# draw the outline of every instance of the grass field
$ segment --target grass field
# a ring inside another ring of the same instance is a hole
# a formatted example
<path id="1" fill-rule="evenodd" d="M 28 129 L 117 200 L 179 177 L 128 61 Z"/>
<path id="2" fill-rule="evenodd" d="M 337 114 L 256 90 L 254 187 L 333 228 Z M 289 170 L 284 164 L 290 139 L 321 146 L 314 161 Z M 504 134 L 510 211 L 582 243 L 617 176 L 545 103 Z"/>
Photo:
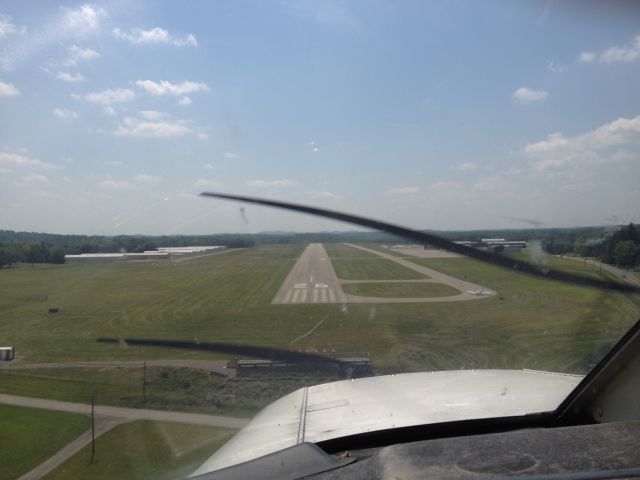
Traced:
<path id="1" fill-rule="evenodd" d="M 96 451 L 94 463 L 90 464 L 90 444 L 44 478 L 48 480 L 67 479 L 80 479 L 95 480 L 109 479 L 132 480 L 152 478 L 158 480 L 165 479 L 186 478 L 223 444 L 229 439 L 234 432 L 222 429 L 165 422 L 138 421 L 117 426 L 96 439 Z"/>
<path id="2" fill-rule="evenodd" d="M 142 387 L 143 373 L 140 367 L 106 367 L 100 368 L 53 368 L 5 371 L 0 369 L 0 393 L 61 400 L 89 404 L 94 397 L 96 404 L 138 408 L 164 409 L 250 417 L 265 406 L 284 395 L 312 383 L 322 383 L 340 379 L 335 377 L 290 374 L 276 377 L 256 377 L 229 379 L 216 375 L 210 375 L 206 371 L 183 368 L 153 367 L 146 370 L 146 387 L 144 397 Z"/>
<path id="3" fill-rule="evenodd" d="M 412 298 L 435 297 L 442 297 L 455 295 L 461 292 L 447 285 L 435 283 L 403 282 L 401 283 L 356 283 L 343 285 L 343 290 L 347 293 L 362 296 L 376 297 L 397 298 Z"/>
<path id="4" fill-rule="evenodd" d="M 4 480 L 15 479 L 34 468 L 54 453 L 77 437 L 89 428 L 89 420 L 87 416 L 58 412 L 51 412 L 35 409 L 0 405 L 0 479 Z"/>
<path id="5" fill-rule="evenodd" d="M 345 244 L 324 244 L 325 249 L 329 257 L 332 258 L 379 258 L 378 256 L 372 253 L 361 250 L 350 246 Z"/>
<path id="6" fill-rule="evenodd" d="M 148 348 L 130 348 L 94 343 L 97 337 L 150 337 L 265 345 L 289 349 L 289 342 L 307 333 L 323 319 L 323 323 L 295 345 L 296 349 L 319 350 L 329 347 L 339 352 L 368 351 L 378 372 L 390 372 L 460 368 L 534 368 L 572 372 L 583 372 L 606 346 L 610 345 L 640 316 L 637 297 L 633 301 L 623 295 L 534 278 L 464 258 L 440 260 L 420 259 L 411 260 L 490 288 L 498 292 L 494 297 L 465 302 L 432 304 L 335 304 L 271 305 L 271 301 L 305 244 L 254 248 L 182 262 L 137 262 L 113 264 L 40 265 L 0 269 L 0 339 L 16 347 L 19 358 L 24 362 L 47 361 L 170 358 L 212 358 L 204 353 Z M 340 275 L 358 279 L 412 279 L 419 274 L 384 259 L 361 258 L 335 261 Z M 58 314 L 46 315 L 49 306 L 61 308 Z"/>
<path id="7" fill-rule="evenodd" d="M 333 259 L 331 260 L 337 275 L 340 279 L 349 280 L 401 280 L 424 279 L 428 277 L 415 271 L 398 264 L 390 260 L 377 257 L 370 259 Z"/>

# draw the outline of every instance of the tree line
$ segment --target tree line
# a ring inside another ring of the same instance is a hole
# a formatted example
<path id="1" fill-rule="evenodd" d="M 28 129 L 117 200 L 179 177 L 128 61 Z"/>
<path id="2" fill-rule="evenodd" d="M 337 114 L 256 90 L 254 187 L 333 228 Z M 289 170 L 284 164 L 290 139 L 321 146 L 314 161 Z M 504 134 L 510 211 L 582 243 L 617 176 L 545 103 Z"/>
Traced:
<path id="1" fill-rule="evenodd" d="M 68 235 L 0 230 L 0 266 L 18 262 L 31 263 L 64 263 L 65 254 L 126 252 L 137 253 L 155 249 L 159 247 L 221 245 L 233 248 L 244 248 L 267 244 L 275 244 L 351 242 L 402 243 L 403 239 L 382 232 L 366 231 L 300 233 L 282 231 L 251 234 L 175 235 L 148 236 L 138 235 L 100 236 Z M 507 240 L 539 240 L 547 253 L 559 255 L 569 254 L 598 258 L 604 262 L 624 267 L 640 267 L 640 233 L 633 223 L 613 229 L 606 227 L 545 228 L 464 231 L 428 231 L 452 240 L 468 240 L 475 241 L 485 238 L 503 238 Z"/>
<path id="2" fill-rule="evenodd" d="M 544 250 L 552 254 L 572 254 L 583 257 L 595 257 L 605 263 L 627 268 L 635 268 L 640 267 L 640 230 L 631 222 L 628 226 L 619 227 L 614 231 L 605 231 L 602 235 L 593 237 L 581 237 L 569 236 L 562 238 L 552 238 L 542 242 Z"/>

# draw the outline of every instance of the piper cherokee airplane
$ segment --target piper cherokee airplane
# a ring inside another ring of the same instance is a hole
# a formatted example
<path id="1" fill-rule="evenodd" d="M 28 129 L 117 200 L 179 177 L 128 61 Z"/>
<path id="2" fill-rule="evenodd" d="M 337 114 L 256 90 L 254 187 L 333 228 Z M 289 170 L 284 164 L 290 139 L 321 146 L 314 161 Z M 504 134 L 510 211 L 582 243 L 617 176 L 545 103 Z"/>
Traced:
<path id="1" fill-rule="evenodd" d="M 189 479 L 382 479 L 456 478 L 582 479 L 640 478 L 640 321 L 634 325 L 586 376 L 529 370 L 468 370 L 410 373 L 346 380 L 306 387 L 284 396 L 263 409 L 239 432 L 190 475 Z M 638 295 L 636 287 L 544 268 L 494 253 L 477 250 L 423 232 L 340 212 L 264 199 L 205 192 L 202 196 L 240 201 L 317 215 L 387 232 L 417 243 L 424 243 L 538 277 Z M 124 339 L 129 344 L 212 351 L 313 364 L 320 368 L 343 369 L 340 361 L 325 356 L 260 347 L 158 340 Z"/>

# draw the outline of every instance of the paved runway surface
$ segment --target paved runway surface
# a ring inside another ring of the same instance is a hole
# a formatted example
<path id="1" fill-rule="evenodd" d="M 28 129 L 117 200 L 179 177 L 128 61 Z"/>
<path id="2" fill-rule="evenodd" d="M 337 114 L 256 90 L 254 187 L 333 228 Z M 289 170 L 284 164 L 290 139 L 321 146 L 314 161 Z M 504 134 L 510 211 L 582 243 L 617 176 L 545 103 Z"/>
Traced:
<path id="1" fill-rule="evenodd" d="M 346 303 L 346 298 L 331 262 L 322 244 L 313 243 L 308 245 L 296 263 L 273 300 L 271 304 L 326 303 Z"/>

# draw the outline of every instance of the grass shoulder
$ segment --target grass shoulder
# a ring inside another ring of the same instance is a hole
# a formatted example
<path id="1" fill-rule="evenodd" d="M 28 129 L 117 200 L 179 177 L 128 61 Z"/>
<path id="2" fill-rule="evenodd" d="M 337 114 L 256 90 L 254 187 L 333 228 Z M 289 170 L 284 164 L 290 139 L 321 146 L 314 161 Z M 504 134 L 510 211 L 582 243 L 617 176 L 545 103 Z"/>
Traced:
<path id="1" fill-rule="evenodd" d="M 343 285 L 344 292 L 349 294 L 368 297 L 399 298 L 415 298 L 444 297 L 456 295 L 462 292 L 454 288 L 444 284 L 425 282 L 400 282 L 396 283 L 355 283 Z"/>
<path id="2" fill-rule="evenodd" d="M 89 479 L 94 480 L 119 479 L 128 480 L 152 478 L 159 479 L 186 478 L 233 435 L 234 431 L 218 428 L 166 422 L 138 421 L 117 426 L 96 439 L 96 451 L 94 463 L 89 463 L 92 446 L 88 445 L 44 478 L 48 480 L 67 479 Z"/>
<path id="3" fill-rule="evenodd" d="M 0 450 L 0 478 L 8 479 L 17 478 L 33 469 L 67 444 L 79 436 L 90 427 L 89 418 L 83 415 L 11 406 L 0 405 L 0 430 L 3 441 Z"/>
<path id="4" fill-rule="evenodd" d="M 338 277 L 345 280 L 402 280 L 423 279 L 427 278 L 426 276 L 390 260 L 381 258 L 365 259 L 333 259 L 332 262 L 335 270 Z"/>

